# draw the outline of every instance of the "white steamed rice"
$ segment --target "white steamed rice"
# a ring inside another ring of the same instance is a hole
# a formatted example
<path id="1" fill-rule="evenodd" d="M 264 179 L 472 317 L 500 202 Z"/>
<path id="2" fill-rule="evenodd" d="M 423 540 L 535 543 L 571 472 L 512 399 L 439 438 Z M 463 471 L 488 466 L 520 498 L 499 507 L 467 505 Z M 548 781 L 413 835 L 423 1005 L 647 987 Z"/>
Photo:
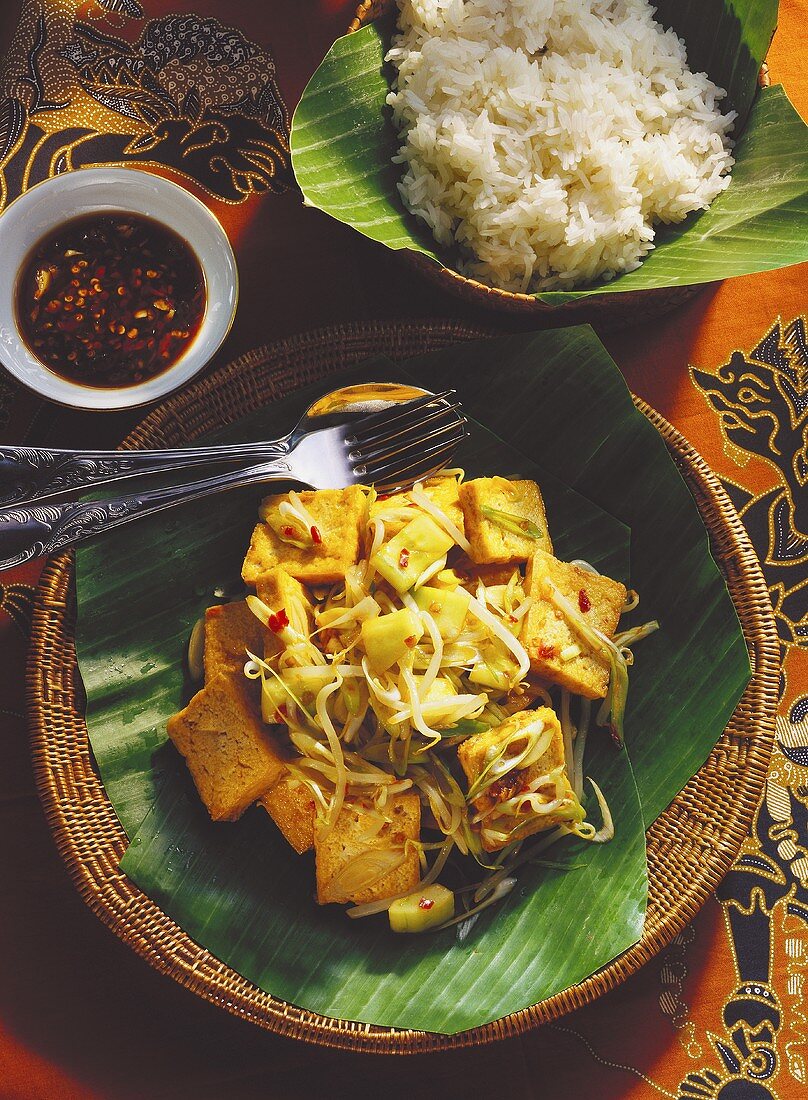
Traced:
<path id="1" fill-rule="evenodd" d="M 402 0 L 398 35 L 388 55 L 398 70 L 397 86 L 388 98 L 403 142 L 397 161 L 407 166 L 399 188 L 407 208 L 426 223 L 441 246 L 459 246 L 461 272 L 508 290 L 566 289 L 635 269 L 653 247 L 655 222 L 678 223 L 692 211 L 706 208 L 729 184 L 732 113 L 722 114 L 718 106 L 726 94 L 705 75 L 689 72 L 684 43 L 653 20 L 654 8 L 645 0 Z"/>

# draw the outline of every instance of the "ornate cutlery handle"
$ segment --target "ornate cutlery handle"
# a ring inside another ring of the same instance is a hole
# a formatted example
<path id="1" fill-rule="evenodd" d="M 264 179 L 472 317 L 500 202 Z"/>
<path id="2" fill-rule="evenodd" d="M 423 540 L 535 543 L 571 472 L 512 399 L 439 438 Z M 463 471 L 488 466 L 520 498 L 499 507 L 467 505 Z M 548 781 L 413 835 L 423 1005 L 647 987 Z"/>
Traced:
<path id="1" fill-rule="evenodd" d="M 281 457 L 288 452 L 288 443 L 284 440 L 257 443 L 146 451 L 95 451 L 57 450 L 18 446 L 0 446 L 0 507 L 34 501 L 54 495 L 109 483 L 139 474 L 172 471 L 204 463 L 244 460 L 265 461 Z"/>
<path id="2" fill-rule="evenodd" d="M 178 504 L 195 500 L 223 490 L 260 482 L 298 480 L 288 462 L 276 460 L 242 470 L 230 471 L 191 483 L 160 488 L 109 500 L 25 505 L 0 509 L 0 570 L 24 563 L 40 556 L 52 554 L 96 534 L 108 531 L 141 517 L 151 515 Z"/>

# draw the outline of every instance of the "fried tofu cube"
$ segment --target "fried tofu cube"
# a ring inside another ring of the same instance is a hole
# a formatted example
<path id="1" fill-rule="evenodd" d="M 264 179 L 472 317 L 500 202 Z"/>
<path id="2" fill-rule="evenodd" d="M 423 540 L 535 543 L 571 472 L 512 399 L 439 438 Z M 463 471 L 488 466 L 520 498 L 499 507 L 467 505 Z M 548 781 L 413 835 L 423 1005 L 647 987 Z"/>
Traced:
<path id="1" fill-rule="evenodd" d="M 409 492 L 400 492 L 376 499 L 370 507 L 369 519 L 381 518 L 385 525 L 385 539 L 394 538 L 416 513 L 416 507 Z M 429 478 L 424 483 L 424 493 L 463 533 L 464 529 L 464 516 L 460 503 L 458 479 L 454 476 Z"/>
<path id="2" fill-rule="evenodd" d="M 167 727 L 169 736 L 185 759 L 199 793 L 213 820 L 237 820 L 247 807 L 275 784 L 287 769 L 280 749 L 262 723 L 258 705 L 250 689 L 253 685 L 244 678 L 227 673 L 219 673 L 192 698 L 185 709 L 168 720 Z"/>
<path id="3" fill-rule="evenodd" d="M 519 571 L 519 563 L 479 565 L 471 561 L 467 556 L 463 555 L 454 565 L 454 571 L 459 575 L 462 587 L 475 595 L 480 582 L 487 587 L 507 585 L 514 573 Z"/>
<path id="4" fill-rule="evenodd" d="M 586 651 L 585 644 L 568 624 L 563 614 L 547 599 L 545 585 L 547 578 L 578 608 L 592 626 L 608 637 L 613 637 L 626 599 L 626 586 L 607 577 L 591 573 L 577 566 L 562 562 L 538 549 L 528 563 L 525 585 L 526 594 L 534 600 L 524 618 L 520 637 L 530 659 L 532 671 L 538 676 L 587 698 L 604 698 L 607 693 L 609 677 L 608 663 L 599 656 Z"/>
<path id="5" fill-rule="evenodd" d="M 552 548 L 543 500 L 538 486 L 532 481 L 492 477 L 473 480 L 460 485 L 459 494 L 465 521 L 465 533 L 471 547 L 470 556 L 477 564 L 500 564 L 527 561 L 537 546 L 552 553 Z M 540 534 L 538 539 L 509 529 L 501 524 L 509 522 L 509 517 L 513 517 L 517 526 L 523 523 L 533 525 Z M 489 510 L 503 514 L 501 522 L 492 517 Z"/>
<path id="6" fill-rule="evenodd" d="M 287 774 L 281 777 L 277 783 L 260 799 L 260 803 L 266 810 L 280 830 L 284 837 L 299 855 L 313 848 L 316 817 L 316 805 L 311 791 L 307 785 Z"/>
<path id="7" fill-rule="evenodd" d="M 383 812 L 387 820 L 378 832 L 376 816 L 380 811 L 363 810 L 353 805 L 343 807 L 332 829 L 320 836 L 314 836 L 318 904 L 354 902 L 365 903 L 414 889 L 420 878 L 420 867 L 417 853 L 413 847 L 405 847 L 406 840 L 419 840 L 421 811 L 419 796 L 409 791 L 389 798 Z M 389 859 L 393 860 L 394 869 L 385 873 L 384 868 Z"/>
<path id="8" fill-rule="evenodd" d="M 282 609 L 286 610 L 291 622 L 292 616 L 289 604 L 297 610 L 302 610 L 304 614 L 311 610 L 311 600 L 306 588 L 283 567 L 278 566 L 257 577 L 255 584 L 258 597 L 275 613 Z"/>
<path id="9" fill-rule="evenodd" d="M 206 683 L 212 680 L 220 673 L 240 674 L 247 659 L 247 649 L 254 653 L 261 653 L 267 631 L 249 609 L 244 600 L 215 606 L 206 609 L 204 623 L 204 665 Z"/>
<path id="10" fill-rule="evenodd" d="M 254 529 L 249 549 L 243 564 L 242 577 L 246 584 L 254 585 L 262 575 L 280 565 L 296 580 L 312 585 L 331 584 L 344 580 L 346 570 L 360 559 L 361 537 L 367 509 L 367 493 L 360 485 L 340 490 L 305 491 L 299 494 L 301 502 L 314 521 L 320 541 L 301 548 L 284 541 L 273 528 L 272 522 L 281 527 L 278 507 L 289 498 L 287 494 L 268 496 L 262 502 L 261 511 L 268 521 L 259 522 Z"/>
<path id="11" fill-rule="evenodd" d="M 312 606 L 310 596 L 302 584 L 281 567 L 275 567 L 257 578 L 255 583 L 257 597 L 274 613 L 284 610 L 292 627 L 308 637 L 312 627 Z M 271 630 L 264 630 L 264 656 L 268 660 L 283 651 L 283 644 Z"/>
<path id="12" fill-rule="evenodd" d="M 542 722 L 541 735 L 549 735 L 549 740 L 541 756 L 528 767 L 507 772 L 474 800 L 473 805 L 478 812 L 490 811 L 501 803 L 525 790 L 534 780 L 561 767 L 566 768 L 558 780 L 538 789 L 540 796 L 548 802 L 558 799 L 560 803 L 557 813 L 526 815 L 523 825 L 513 816 L 497 819 L 495 812 L 483 819 L 480 831 L 482 846 L 487 851 L 497 851 L 514 841 L 554 827 L 573 816 L 582 816 L 567 776 L 562 729 L 556 714 L 548 706 L 513 714 L 499 726 L 472 736 L 458 746 L 458 758 L 471 789 L 497 751 L 508 743 L 515 754 L 519 746 L 518 734 Z"/>

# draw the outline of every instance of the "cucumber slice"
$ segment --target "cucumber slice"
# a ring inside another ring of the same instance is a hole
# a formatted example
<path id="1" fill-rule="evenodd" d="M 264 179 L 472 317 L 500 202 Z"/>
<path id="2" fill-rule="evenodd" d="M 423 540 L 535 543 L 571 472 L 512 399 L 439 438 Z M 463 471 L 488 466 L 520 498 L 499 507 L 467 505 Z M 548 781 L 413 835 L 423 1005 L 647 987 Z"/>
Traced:
<path id="1" fill-rule="evenodd" d="M 406 608 L 365 621 L 361 626 L 362 641 L 370 664 L 376 674 L 381 674 L 411 652 L 423 634 L 423 627 L 419 616 L 409 609 Z"/>
<path id="2" fill-rule="evenodd" d="M 413 595 L 419 609 L 429 612 L 433 617 L 443 640 L 449 642 L 455 640 L 462 631 L 470 603 L 470 595 L 465 589 L 459 588 L 453 590 L 424 586 Z"/>
<path id="3" fill-rule="evenodd" d="M 391 930 L 400 933 L 417 933 L 426 931 L 453 918 L 455 914 L 455 901 L 453 892 L 439 884 L 432 884 L 425 887 L 420 891 L 392 903 L 388 912 Z"/>
<path id="4" fill-rule="evenodd" d="M 398 534 L 380 548 L 373 557 L 372 564 L 381 576 L 400 594 L 409 590 L 423 572 L 445 555 L 454 544 L 454 540 L 427 515 L 420 515 L 407 524 Z"/>

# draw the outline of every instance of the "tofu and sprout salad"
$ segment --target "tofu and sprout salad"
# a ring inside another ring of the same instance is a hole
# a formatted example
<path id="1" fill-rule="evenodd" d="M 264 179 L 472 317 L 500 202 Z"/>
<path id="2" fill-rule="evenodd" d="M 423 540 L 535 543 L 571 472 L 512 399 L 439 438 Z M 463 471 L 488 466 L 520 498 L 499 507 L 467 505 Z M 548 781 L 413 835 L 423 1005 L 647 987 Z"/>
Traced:
<path id="1" fill-rule="evenodd" d="M 607 796 L 591 778 L 585 792 L 584 751 L 590 725 L 605 726 L 620 746 L 633 645 L 659 625 L 655 621 L 618 633 L 619 617 L 637 605 L 637 596 L 582 561 L 564 562 L 555 558 L 541 490 L 534 481 L 490 477 L 466 481 L 460 470 L 447 470 L 410 490 L 383 497 L 368 487 L 289 493 L 264 498 L 243 567 L 246 598 L 209 608 L 190 639 L 189 666 L 204 685 L 167 727 L 213 820 L 233 820 L 259 802 L 297 853 L 314 852 L 317 902 L 343 904 L 352 919 L 387 912 L 394 931 L 417 932 L 458 924 L 462 938 L 480 913 L 514 888 L 516 868 L 569 836 L 600 844 L 615 835 Z"/>

